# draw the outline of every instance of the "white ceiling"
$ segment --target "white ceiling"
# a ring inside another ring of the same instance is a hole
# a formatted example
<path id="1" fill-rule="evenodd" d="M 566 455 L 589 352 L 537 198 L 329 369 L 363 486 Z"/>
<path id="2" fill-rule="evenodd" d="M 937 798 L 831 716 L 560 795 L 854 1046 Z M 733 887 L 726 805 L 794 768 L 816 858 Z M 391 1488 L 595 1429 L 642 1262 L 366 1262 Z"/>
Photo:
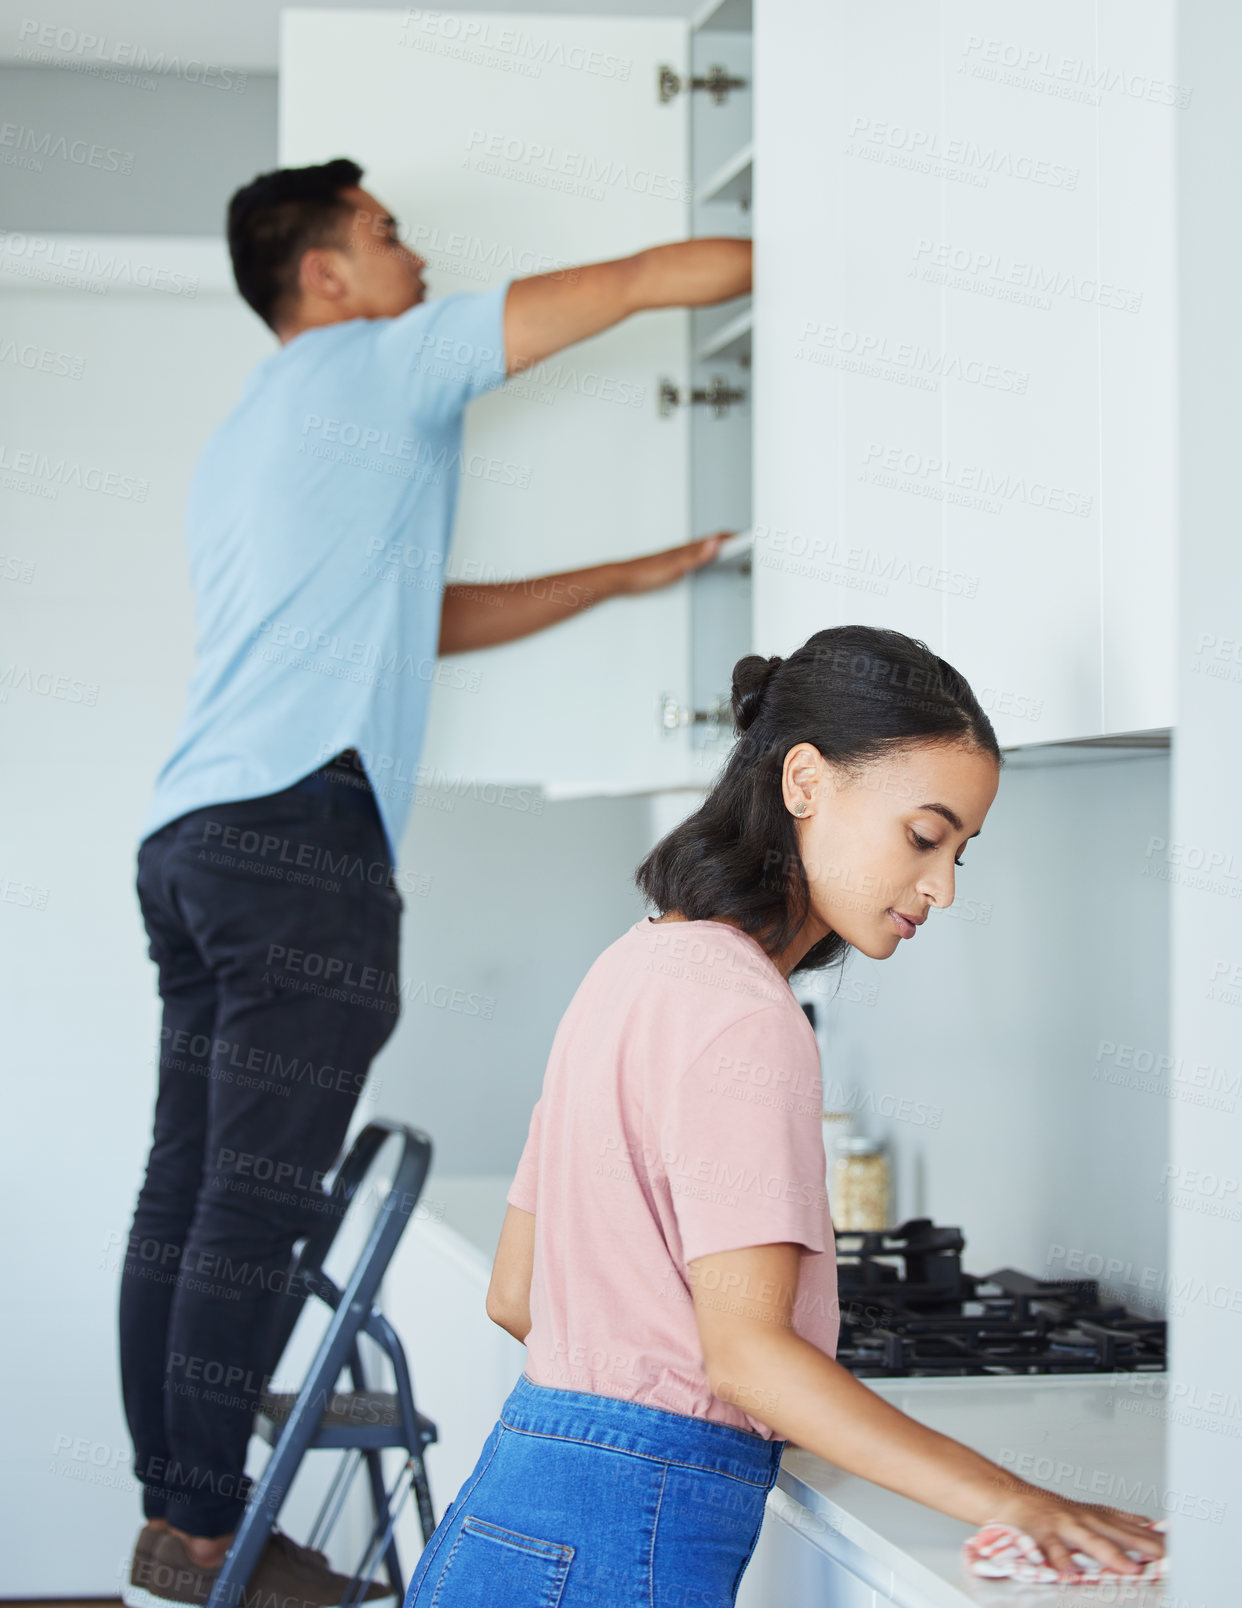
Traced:
<path id="1" fill-rule="evenodd" d="M 0 62 L 72 66 L 76 60 L 120 62 L 133 59 L 134 50 L 143 51 L 147 59 L 170 56 L 253 72 L 275 72 L 277 67 L 278 18 L 282 10 L 388 11 L 400 16 L 408 6 L 379 6 L 348 0 L 327 0 L 321 5 L 286 7 L 277 0 L 0 0 Z M 555 0 L 535 6 L 503 0 L 483 5 L 457 5 L 443 10 L 529 15 L 572 14 L 688 17 L 698 8 L 695 0 L 642 0 L 629 6 L 622 0 Z M 37 29 L 52 28 L 57 44 L 39 47 Z M 90 35 L 97 43 L 83 44 Z"/>

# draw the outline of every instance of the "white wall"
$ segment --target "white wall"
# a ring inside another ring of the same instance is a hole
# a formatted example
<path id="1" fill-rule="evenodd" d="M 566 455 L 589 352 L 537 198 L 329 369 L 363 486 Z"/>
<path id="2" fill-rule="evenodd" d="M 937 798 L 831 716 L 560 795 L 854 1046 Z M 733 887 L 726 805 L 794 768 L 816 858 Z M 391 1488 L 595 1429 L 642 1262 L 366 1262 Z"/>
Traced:
<path id="1" fill-rule="evenodd" d="M 1169 1113 L 1186 1088 L 1139 1075 L 1123 1063 L 1167 1054 L 1168 890 L 1149 845 L 1168 836 L 1168 756 L 1006 767 L 982 835 L 967 849 L 952 908 L 938 912 L 886 962 L 852 954 L 840 987 L 824 973 L 797 988 L 821 1003 L 825 1107 L 853 1111 L 860 1131 L 888 1141 L 896 1167 L 895 1223 L 920 1215 L 964 1230 L 964 1267 L 978 1275 L 1006 1265 L 1042 1277 L 1100 1276 L 1113 1298 L 1148 1316 L 1161 1311 L 1166 1263 L 1163 1180 Z"/>
<path id="2" fill-rule="evenodd" d="M 1172 825 L 1161 869 L 1170 884 L 1173 935 L 1172 1051 L 1185 1068 L 1203 1068 L 1205 1104 L 1178 1104 L 1172 1127 L 1171 1295 L 1183 1312 L 1176 1328 L 1167 1412 L 1170 1428 L 1169 1485 L 1179 1491 L 1208 1492 L 1227 1509 L 1224 1524 L 1191 1518 L 1178 1521 L 1175 1591 L 1180 1600 L 1215 1604 L 1234 1596 L 1236 1526 L 1242 1503 L 1238 1358 L 1242 1353 L 1242 950 L 1242 629 L 1242 556 L 1237 537 L 1237 443 L 1242 427 L 1242 336 L 1236 268 L 1242 253 L 1242 223 L 1232 198 L 1242 185 L 1242 117 L 1235 66 L 1242 52 L 1242 13 L 1224 0 L 1179 7 L 1179 71 L 1195 94 L 1179 142 L 1181 562 L 1177 655 L 1177 731 L 1173 758 Z"/>
<path id="3" fill-rule="evenodd" d="M 154 981 L 133 890 L 137 829 L 180 710 L 192 645 L 190 599 L 181 544 L 181 500 L 197 446 L 267 342 L 244 308 L 213 298 L 10 292 L 0 294 L 1 327 L 17 349 L 69 357 L 81 378 L 7 363 L 0 413 L 6 463 L 3 579 L 0 583 L 0 720 L 10 780 L 4 797 L 2 935 L 8 1155 L 3 1182 L 14 1277 L 39 1327 L 5 1326 L 5 1373 L 29 1387 L 11 1401 L 3 1474 L 14 1547 L 6 1574 L 9 1590 L 31 1593 L 111 1592 L 138 1515 L 119 1403 L 115 1333 L 119 1264 L 150 1135 L 158 1020 Z M 69 486 L 55 478 L 58 464 L 150 482 L 144 501 Z M 18 451 L 46 455 L 47 466 L 14 473 Z M 52 1525 L 75 1534 L 74 1549 L 51 1547 Z"/>
<path id="4" fill-rule="evenodd" d="M 29 1595 L 113 1594 L 127 1565 L 140 1511 L 120 1405 L 115 1330 L 119 1262 L 150 1136 L 159 1007 L 133 888 L 137 828 L 179 715 L 190 664 L 192 627 L 181 532 L 183 492 L 200 442 L 232 403 L 247 369 L 270 350 L 270 338 L 228 286 L 228 293 L 128 295 L 115 287 L 130 277 L 219 269 L 212 255 L 157 238 L 176 229 L 219 231 L 227 189 L 269 165 L 275 147 L 274 80 L 250 80 L 242 94 L 224 94 L 175 75 L 132 86 L 86 64 L 87 72 L 6 66 L 0 74 L 8 121 L 38 139 L 82 141 L 126 154 L 129 173 L 54 156 L 7 168 L 0 302 L 0 729 L 7 760 L 0 866 L 0 987 L 3 991 L 6 1159 L 2 1186 L 11 1276 L 32 1319 L 6 1325 L 2 1367 L 24 1389 L 9 1396 L 1 1498 L 10 1519 L 4 1590 Z M 104 229 L 142 238 L 114 239 L 104 253 L 120 276 L 96 293 L 54 289 L 48 244 L 56 232 Z M 111 478 L 115 495 L 73 484 L 74 477 Z"/>

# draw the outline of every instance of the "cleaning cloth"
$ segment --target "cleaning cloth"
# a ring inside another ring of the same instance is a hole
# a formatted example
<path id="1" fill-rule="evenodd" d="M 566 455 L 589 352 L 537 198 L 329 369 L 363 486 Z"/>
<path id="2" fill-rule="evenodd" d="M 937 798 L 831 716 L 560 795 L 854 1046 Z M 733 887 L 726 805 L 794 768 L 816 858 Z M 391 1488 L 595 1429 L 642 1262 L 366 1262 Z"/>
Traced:
<path id="1" fill-rule="evenodd" d="M 963 1544 L 963 1554 L 967 1569 L 977 1576 L 988 1578 L 1011 1578 L 1022 1583 L 1050 1583 L 1083 1584 L 1098 1581 L 1130 1580 L 1134 1581 L 1161 1580 L 1166 1576 L 1167 1555 L 1154 1559 L 1142 1559 L 1138 1553 L 1128 1550 L 1128 1556 L 1144 1565 L 1141 1572 L 1127 1575 L 1108 1568 L 1087 1554 L 1071 1551 L 1074 1572 L 1060 1573 L 1047 1563 L 1041 1550 L 1031 1536 L 1004 1522 L 990 1521 Z M 1151 1522 L 1150 1528 L 1162 1533 L 1166 1530 L 1166 1520 Z"/>

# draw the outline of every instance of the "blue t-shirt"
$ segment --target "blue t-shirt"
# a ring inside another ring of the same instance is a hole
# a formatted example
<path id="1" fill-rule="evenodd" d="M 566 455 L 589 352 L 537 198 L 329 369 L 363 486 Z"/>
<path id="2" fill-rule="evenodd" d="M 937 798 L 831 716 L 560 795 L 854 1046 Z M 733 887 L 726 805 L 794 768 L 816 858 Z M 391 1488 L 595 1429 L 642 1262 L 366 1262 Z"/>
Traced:
<path id="1" fill-rule="evenodd" d="M 412 308 L 394 318 L 356 319 L 302 332 L 258 365 L 248 377 L 238 403 L 204 446 L 188 491 L 186 531 L 196 616 L 197 662 L 174 750 L 158 776 L 142 837 L 192 809 L 274 793 L 307 775 L 344 748 L 357 748 L 370 775 L 394 860 L 410 807 L 432 685 L 451 667 L 436 664 L 443 576 L 457 500 L 464 405 L 505 379 L 503 312 L 509 279 L 485 291 L 459 293 Z"/>

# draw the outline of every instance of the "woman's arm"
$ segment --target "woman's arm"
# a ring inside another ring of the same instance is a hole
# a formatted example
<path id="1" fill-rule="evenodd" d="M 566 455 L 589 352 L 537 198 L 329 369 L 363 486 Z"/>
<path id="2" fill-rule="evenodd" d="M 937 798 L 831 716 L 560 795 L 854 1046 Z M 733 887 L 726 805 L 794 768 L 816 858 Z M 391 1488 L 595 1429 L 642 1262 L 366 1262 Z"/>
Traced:
<path id="1" fill-rule="evenodd" d="M 784 1242 L 701 1256 L 687 1265 L 710 1389 L 787 1439 L 846 1470 L 975 1526 L 999 1518 L 1031 1535 L 1058 1572 L 1072 1568 L 1071 1550 L 1081 1551 L 1118 1572 L 1139 1571 L 1122 1547 L 1153 1557 L 1163 1555 L 1162 1539 L 1143 1528 L 1138 1516 L 1104 1506 L 1075 1503 L 1022 1480 L 958 1442 L 917 1422 L 883 1399 L 834 1360 L 792 1331 L 792 1309 L 802 1252 L 800 1245 Z"/>
<path id="2" fill-rule="evenodd" d="M 523 1343 L 530 1330 L 529 1294 L 534 1255 L 535 1215 L 508 1204 L 500 1236 L 485 1304 L 488 1317 Z"/>

